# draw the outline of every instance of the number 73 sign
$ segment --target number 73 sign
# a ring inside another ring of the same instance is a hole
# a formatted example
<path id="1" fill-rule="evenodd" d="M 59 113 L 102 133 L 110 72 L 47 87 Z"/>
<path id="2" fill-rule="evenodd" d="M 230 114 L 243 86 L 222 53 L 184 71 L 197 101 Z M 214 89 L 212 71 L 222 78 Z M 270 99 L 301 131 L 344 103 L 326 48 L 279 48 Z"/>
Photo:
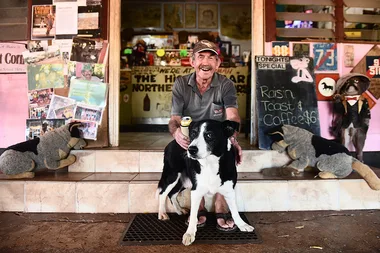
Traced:
<path id="1" fill-rule="evenodd" d="M 314 58 L 315 66 L 315 71 L 336 71 L 338 70 L 337 65 L 337 44 L 333 43 L 315 43 L 313 47 Z"/>

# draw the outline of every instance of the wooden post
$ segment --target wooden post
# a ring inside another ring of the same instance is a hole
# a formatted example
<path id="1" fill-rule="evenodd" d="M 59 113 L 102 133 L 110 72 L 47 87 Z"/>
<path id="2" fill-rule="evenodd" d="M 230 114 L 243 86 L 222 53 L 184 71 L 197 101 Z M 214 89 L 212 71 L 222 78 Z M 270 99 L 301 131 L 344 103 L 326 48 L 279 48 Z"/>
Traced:
<path id="1" fill-rule="evenodd" d="M 110 44 L 109 51 L 109 137 L 111 146 L 119 146 L 119 116 L 120 76 L 120 47 L 121 41 L 120 37 L 121 17 L 121 0 L 109 0 L 109 46 Z"/>
<path id="2" fill-rule="evenodd" d="M 257 146 L 258 144 L 258 126 L 257 122 L 258 118 L 256 104 L 256 78 L 255 55 L 264 55 L 264 47 L 265 43 L 264 32 L 265 27 L 264 16 L 264 11 L 265 0 L 251 0 L 252 12 L 252 42 L 251 65 L 251 104 L 250 113 L 251 117 L 250 122 L 250 144 Z"/>
<path id="3" fill-rule="evenodd" d="M 335 34 L 336 42 L 343 42 L 344 40 L 344 4 L 343 0 L 335 0 Z"/>
<path id="4" fill-rule="evenodd" d="M 276 39 L 276 1 L 274 0 L 265 0 L 265 6 L 264 10 L 265 14 L 265 40 L 267 42 L 275 41 Z"/>

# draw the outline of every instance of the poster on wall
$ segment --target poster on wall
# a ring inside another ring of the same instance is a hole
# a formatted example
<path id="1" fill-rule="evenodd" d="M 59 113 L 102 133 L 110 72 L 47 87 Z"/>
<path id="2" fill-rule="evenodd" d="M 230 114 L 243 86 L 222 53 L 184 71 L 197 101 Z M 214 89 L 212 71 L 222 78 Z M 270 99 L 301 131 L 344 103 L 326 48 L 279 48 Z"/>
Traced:
<path id="1" fill-rule="evenodd" d="M 366 72 L 368 77 L 371 78 L 380 78 L 380 55 L 378 56 L 366 56 Z"/>
<path id="2" fill-rule="evenodd" d="M 33 5 L 32 8 L 31 32 L 31 36 L 32 40 L 45 39 L 51 39 L 55 37 L 56 31 L 56 22 L 55 18 L 56 18 L 55 6 L 53 5 Z"/>
<path id="3" fill-rule="evenodd" d="M 338 59 L 337 50 L 337 43 L 315 43 L 313 47 L 313 52 L 315 61 L 315 65 L 314 70 L 317 71 L 337 71 L 338 69 L 338 62 L 337 57 Z"/>
<path id="4" fill-rule="evenodd" d="M 275 56 L 289 56 L 289 42 L 272 42 L 272 55 Z"/>
<path id="5" fill-rule="evenodd" d="M 293 56 L 298 57 L 302 57 L 304 56 L 309 57 L 310 55 L 310 44 L 306 43 L 293 43 Z"/>
<path id="6" fill-rule="evenodd" d="M 353 73 L 358 73 L 363 74 L 368 76 L 371 80 L 370 86 L 367 92 L 371 93 L 375 99 L 374 103 L 376 100 L 380 99 L 380 78 L 376 78 L 377 74 L 378 73 L 380 68 L 377 66 L 378 60 L 379 58 L 380 60 L 380 48 L 376 45 L 374 45 L 365 55 L 354 67 L 351 71 Z M 371 104 L 370 100 L 373 100 L 371 98 L 367 101 Z"/>
<path id="7" fill-rule="evenodd" d="M 257 85 L 256 85 L 258 112 L 258 136 L 260 149 L 270 149 L 273 140 L 266 133 L 275 127 L 283 124 L 287 124 L 301 127 L 314 133 L 319 135 L 320 131 L 318 107 L 315 89 L 315 80 L 313 68 L 313 59 L 309 57 L 301 57 L 303 58 L 291 57 L 255 56 Z"/>
<path id="8" fill-rule="evenodd" d="M 132 113 L 133 120 L 137 123 L 152 122 L 152 120 L 161 120 L 164 118 L 170 118 L 172 93 L 172 85 L 174 84 L 176 76 L 183 76 L 194 72 L 194 68 L 190 67 L 134 67 L 132 70 L 131 87 L 132 85 L 132 93 L 131 97 Z M 235 83 L 235 87 L 237 92 L 237 97 L 239 108 L 239 115 L 243 121 L 246 117 L 246 92 L 248 80 L 248 67 L 236 67 L 234 68 L 219 68 L 217 73 L 224 75 Z"/>
<path id="9" fill-rule="evenodd" d="M 22 52 L 26 50 L 25 49 L 26 43 L 19 42 L 17 43 L 0 43 L 0 73 L 25 73 L 26 71 L 26 65 L 24 64 L 24 60 L 22 54 Z"/>
<path id="10" fill-rule="evenodd" d="M 339 78 L 339 74 L 327 73 L 319 73 L 315 75 L 316 83 L 316 92 L 318 101 L 332 101 L 332 97 L 335 93 L 336 89 L 336 83 Z"/>

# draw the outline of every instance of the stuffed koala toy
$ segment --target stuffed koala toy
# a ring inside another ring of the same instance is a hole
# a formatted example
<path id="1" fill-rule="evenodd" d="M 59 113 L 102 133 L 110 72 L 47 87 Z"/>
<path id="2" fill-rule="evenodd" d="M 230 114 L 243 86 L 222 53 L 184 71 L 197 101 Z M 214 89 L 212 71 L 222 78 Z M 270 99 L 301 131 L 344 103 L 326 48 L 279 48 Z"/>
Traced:
<path id="1" fill-rule="evenodd" d="M 317 168 L 319 171 L 318 176 L 322 178 L 342 178 L 346 177 L 354 170 L 360 174 L 368 184 L 371 189 L 376 190 L 380 190 L 380 180 L 370 167 L 362 163 L 358 160 L 350 155 L 348 149 L 339 143 L 321 137 L 301 128 L 289 125 L 283 125 L 273 130 L 269 133 L 274 141 L 271 148 L 280 152 L 287 152 L 292 161 L 289 165 L 279 168 L 281 173 L 294 175 L 303 171 L 307 167 Z M 264 174 L 269 174 L 264 171 L 263 170 Z"/>
<path id="2" fill-rule="evenodd" d="M 80 130 L 77 128 L 82 125 L 79 123 L 73 122 L 46 133 L 39 138 L 37 138 L 13 145 L 13 146 L 8 147 L 0 157 L 0 171 L 1 171 L 10 178 L 33 178 L 36 170 L 48 168 L 54 170 L 62 168 L 71 165 L 76 161 L 76 156 L 69 154 L 71 149 L 80 149 L 86 146 L 86 142 L 80 137 Z"/>

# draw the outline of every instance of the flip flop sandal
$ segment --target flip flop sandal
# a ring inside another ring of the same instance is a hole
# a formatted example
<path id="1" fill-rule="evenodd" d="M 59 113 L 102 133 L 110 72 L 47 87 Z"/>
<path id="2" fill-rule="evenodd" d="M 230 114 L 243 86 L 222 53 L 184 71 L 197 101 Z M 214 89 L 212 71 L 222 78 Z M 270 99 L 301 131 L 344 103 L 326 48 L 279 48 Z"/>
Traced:
<path id="1" fill-rule="evenodd" d="M 203 216 L 207 217 L 207 213 L 208 213 L 206 209 L 205 209 L 198 211 L 197 216 L 198 220 L 199 218 L 199 217 Z M 205 226 L 206 224 L 207 219 L 205 222 L 198 224 L 197 223 L 197 228 L 201 228 Z M 186 219 L 185 223 L 188 227 L 189 223 L 188 219 Z"/>
<path id="2" fill-rule="evenodd" d="M 215 213 L 216 221 L 221 218 L 225 220 L 225 224 L 227 221 L 227 220 L 231 220 L 232 218 L 230 211 L 229 213 Z M 231 229 L 230 227 L 228 228 L 221 227 L 217 221 L 216 228 L 218 230 L 224 232 L 232 232 L 236 231 L 238 227 L 237 227 L 236 223 Z"/>

